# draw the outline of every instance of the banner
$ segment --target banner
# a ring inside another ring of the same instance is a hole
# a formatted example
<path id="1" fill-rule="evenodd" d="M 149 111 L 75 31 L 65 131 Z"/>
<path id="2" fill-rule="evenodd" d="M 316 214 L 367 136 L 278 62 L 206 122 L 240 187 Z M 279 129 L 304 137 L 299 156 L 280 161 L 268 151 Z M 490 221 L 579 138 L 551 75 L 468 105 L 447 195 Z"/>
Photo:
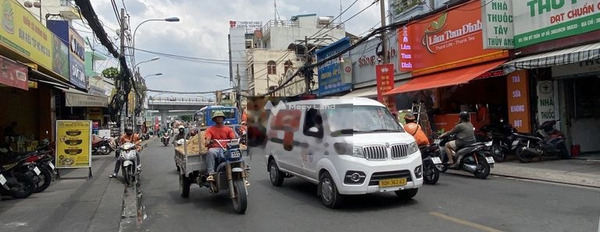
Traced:
<path id="1" fill-rule="evenodd" d="M 59 38 L 51 32 L 16 0 L 1 0 L 0 11 L 0 21 L 1 25 L 0 34 L 0 48 L 5 49 L 9 49 L 26 59 L 41 66 L 66 80 L 69 74 L 67 46 L 63 44 Z"/>
<path id="2" fill-rule="evenodd" d="M 390 111 L 393 112 L 395 111 L 395 96 L 391 95 L 392 96 L 383 96 L 383 92 L 384 93 L 393 89 L 394 87 L 394 64 L 383 64 L 381 65 L 376 65 L 376 73 L 377 89 L 377 93 L 378 101 L 387 106 Z"/>
<path id="3" fill-rule="evenodd" d="M 513 0 L 514 30 L 515 47 L 517 48 L 565 37 L 581 34 L 600 29 L 600 3 L 596 0 L 573 0 L 529 1 Z"/>
<path id="4" fill-rule="evenodd" d="M 91 150 L 92 122 L 88 120 L 57 120 L 56 125 L 56 157 L 55 162 L 57 168 L 87 168 L 91 167 Z"/>
<path id="5" fill-rule="evenodd" d="M 411 38 L 408 33 L 408 29 L 406 26 L 400 29 L 399 28 L 398 36 L 399 34 L 398 39 L 400 54 L 399 63 L 400 70 L 405 72 L 413 70 L 412 57 L 412 53 Z"/>
<path id="6" fill-rule="evenodd" d="M 481 1 L 482 7 L 483 31 L 483 45 L 484 49 L 510 49 L 514 48 L 514 35 L 512 9 L 512 0 L 493 0 L 491 1 Z"/>
<path id="7" fill-rule="evenodd" d="M 509 55 L 507 50 L 485 49 L 483 47 L 482 29 L 483 25 L 481 18 L 481 5 L 480 1 L 472 1 L 445 12 L 439 13 L 408 25 L 406 30 L 398 30 L 400 34 L 397 36 L 403 41 L 399 45 L 401 49 L 406 48 L 401 52 L 405 53 L 404 57 L 410 57 L 412 73 L 413 77 L 425 74 L 437 72 L 444 70 L 476 64 L 505 58 Z M 404 43 L 404 34 L 406 34 L 408 42 Z"/>
<path id="8" fill-rule="evenodd" d="M 13 87 L 19 88 L 24 90 L 28 90 L 28 68 L 13 61 L 6 58 L 0 56 L 0 84 Z"/>
<path id="9" fill-rule="evenodd" d="M 515 72 L 508 74 L 507 83 L 507 92 L 509 112 L 508 113 L 508 122 L 518 131 L 522 133 L 531 133 L 530 112 L 529 99 L 527 70 L 520 70 Z"/>
<path id="10" fill-rule="evenodd" d="M 88 81 L 85 74 L 85 46 L 83 38 L 72 28 L 69 27 L 69 55 L 70 77 L 70 82 L 78 87 L 83 89 L 87 89 L 88 85 Z"/>

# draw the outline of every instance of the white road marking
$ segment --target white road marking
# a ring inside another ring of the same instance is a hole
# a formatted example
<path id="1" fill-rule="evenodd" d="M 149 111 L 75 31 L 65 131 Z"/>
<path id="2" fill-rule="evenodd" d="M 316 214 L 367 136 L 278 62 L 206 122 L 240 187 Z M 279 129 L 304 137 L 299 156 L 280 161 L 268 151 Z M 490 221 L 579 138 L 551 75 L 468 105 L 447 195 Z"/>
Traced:
<path id="1" fill-rule="evenodd" d="M 461 219 L 449 216 L 441 213 L 435 212 L 430 212 L 429 214 L 455 223 L 467 226 L 473 228 L 483 231 L 490 232 L 501 232 L 501 230 L 499 230 L 489 227 L 479 224 L 468 221 Z"/>

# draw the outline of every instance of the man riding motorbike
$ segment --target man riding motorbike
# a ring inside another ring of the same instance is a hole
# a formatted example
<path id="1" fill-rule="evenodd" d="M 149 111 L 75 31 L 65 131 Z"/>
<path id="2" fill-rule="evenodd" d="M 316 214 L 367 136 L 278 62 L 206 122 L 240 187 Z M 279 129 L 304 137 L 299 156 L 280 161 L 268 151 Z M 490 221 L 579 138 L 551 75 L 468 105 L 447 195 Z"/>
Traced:
<path id="1" fill-rule="evenodd" d="M 180 125 L 178 129 L 179 133 L 178 133 L 173 141 L 173 144 L 177 144 L 175 143 L 181 139 L 186 139 L 185 134 L 185 127 L 182 125 Z"/>
<path id="2" fill-rule="evenodd" d="M 141 147 L 141 141 L 139 135 L 135 133 L 133 133 L 133 129 L 129 127 L 125 129 L 125 134 L 122 135 L 119 140 L 119 145 L 121 145 L 128 142 L 133 143 L 136 145 L 136 161 L 138 165 L 137 166 L 138 171 L 141 171 L 140 153 Z M 122 156 L 119 156 L 115 164 L 114 172 L 108 177 L 112 178 L 116 178 L 120 169 L 121 165 L 123 161 L 121 157 Z"/>
<path id="3" fill-rule="evenodd" d="M 404 115 L 404 119 L 406 123 L 404 126 L 404 130 L 408 133 L 412 135 L 415 139 L 418 146 L 425 146 L 429 145 L 429 141 L 426 135 L 423 131 L 420 125 L 416 123 L 416 119 L 414 115 L 411 113 Z"/>
<path id="4" fill-rule="evenodd" d="M 457 151 L 462 148 L 468 145 L 476 142 L 474 132 L 474 128 L 469 119 L 469 113 L 465 111 L 461 111 L 459 115 L 460 122 L 451 130 L 445 133 L 439 137 L 445 137 L 452 134 L 456 135 L 455 140 L 450 141 L 446 143 L 445 147 L 448 160 L 448 165 L 454 165 L 453 155 L 452 151 Z"/>
<path id="5" fill-rule="evenodd" d="M 211 142 L 212 139 L 219 140 L 235 139 L 235 135 L 233 129 L 222 124 L 224 123 L 225 117 L 224 113 L 220 111 L 215 111 L 211 119 L 217 124 L 206 129 L 205 135 L 207 147 L 209 148 L 206 158 L 208 173 L 207 181 L 214 181 L 215 167 L 216 161 L 219 157 L 223 158 L 221 152 L 221 146 L 226 147 L 226 144 L 221 143 L 220 145 L 216 142 Z"/>

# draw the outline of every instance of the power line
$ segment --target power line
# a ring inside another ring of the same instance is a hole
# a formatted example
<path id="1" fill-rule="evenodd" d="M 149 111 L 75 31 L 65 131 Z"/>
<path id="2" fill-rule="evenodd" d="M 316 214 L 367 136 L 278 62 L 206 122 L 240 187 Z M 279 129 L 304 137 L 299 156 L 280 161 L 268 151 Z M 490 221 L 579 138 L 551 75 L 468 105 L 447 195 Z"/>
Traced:
<path id="1" fill-rule="evenodd" d="M 368 6 L 364 8 L 349 18 L 345 20 L 342 24 L 343 24 L 349 21 L 355 17 L 362 13 L 377 3 L 380 0 L 375 0 Z M 318 36 L 316 37 L 320 37 L 331 31 L 336 28 L 330 28 L 330 29 L 326 31 Z"/>

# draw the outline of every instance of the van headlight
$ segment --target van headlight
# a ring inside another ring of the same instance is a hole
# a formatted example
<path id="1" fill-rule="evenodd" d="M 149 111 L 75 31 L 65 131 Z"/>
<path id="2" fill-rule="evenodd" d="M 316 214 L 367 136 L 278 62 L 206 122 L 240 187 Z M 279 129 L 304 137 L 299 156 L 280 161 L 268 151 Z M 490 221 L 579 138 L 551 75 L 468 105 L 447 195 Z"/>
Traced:
<path id="1" fill-rule="evenodd" d="M 364 153 L 362 147 L 353 147 L 353 153 L 352 155 L 356 157 L 363 158 L 365 158 Z"/>
<path id="2" fill-rule="evenodd" d="M 419 149 L 418 144 L 417 146 L 416 142 L 413 142 L 408 145 L 408 154 L 412 154 L 417 153 L 415 152 L 419 151 Z"/>

